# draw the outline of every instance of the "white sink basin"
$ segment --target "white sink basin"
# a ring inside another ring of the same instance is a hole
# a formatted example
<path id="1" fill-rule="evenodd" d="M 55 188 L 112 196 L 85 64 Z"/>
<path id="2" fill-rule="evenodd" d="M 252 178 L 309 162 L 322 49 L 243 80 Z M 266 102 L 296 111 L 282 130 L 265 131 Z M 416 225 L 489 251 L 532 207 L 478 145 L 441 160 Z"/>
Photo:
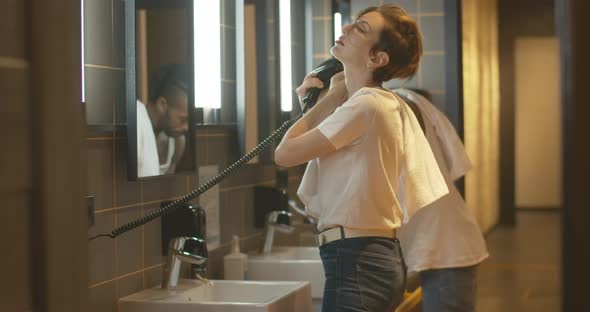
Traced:
<path id="1" fill-rule="evenodd" d="M 311 284 L 311 294 L 313 299 L 318 299 L 323 297 L 323 293 L 325 281 L 325 276 L 318 247 L 274 247 L 271 253 L 267 254 L 250 254 L 248 257 L 248 267 L 247 276 L 249 280 L 286 281 L 309 281 Z"/>
<path id="2" fill-rule="evenodd" d="M 192 312 L 197 311 L 220 312 L 260 312 L 264 311 L 273 312 L 312 312 L 312 303 L 310 293 L 310 284 L 303 282 L 262 282 L 213 280 L 211 286 L 196 280 L 180 280 L 175 290 L 167 290 L 159 287 L 145 290 L 120 299 L 118 312 Z"/>

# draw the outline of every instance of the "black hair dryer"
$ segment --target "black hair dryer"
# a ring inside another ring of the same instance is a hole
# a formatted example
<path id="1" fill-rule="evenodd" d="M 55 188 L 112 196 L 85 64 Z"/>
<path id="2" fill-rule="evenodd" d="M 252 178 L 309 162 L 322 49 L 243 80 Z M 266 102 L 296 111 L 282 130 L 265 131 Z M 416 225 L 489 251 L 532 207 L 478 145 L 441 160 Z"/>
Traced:
<path id="1" fill-rule="evenodd" d="M 341 62 L 334 58 L 332 58 L 325 61 L 318 66 L 312 73 L 317 73 L 317 78 L 321 80 L 325 87 L 328 88 L 330 84 L 330 79 L 336 74 L 343 71 L 343 66 Z M 303 111 L 306 111 L 315 105 L 322 90 L 318 88 L 310 88 L 307 93 L 303 100 L 304 107 Z"/>

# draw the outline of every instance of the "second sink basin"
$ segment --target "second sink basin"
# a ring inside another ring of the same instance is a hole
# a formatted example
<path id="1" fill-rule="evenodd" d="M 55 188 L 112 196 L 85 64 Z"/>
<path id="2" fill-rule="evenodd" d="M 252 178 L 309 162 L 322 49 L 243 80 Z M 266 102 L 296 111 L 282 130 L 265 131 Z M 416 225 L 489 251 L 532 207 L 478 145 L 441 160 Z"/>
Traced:
<path id="1" fill-rule="evenodd" d="M 272 252 L 268 254 L 250 254 L 248 257 L 248 268 L 247 275 L 249 280 L 284 281 L 309 281 L 311 284 L 311 292 L 312 298 L 317 299 L 322 298 L 325 281 L 325 277 L 323 267 L 319 253 L 318 247 L 296 247 L 273 247 Z"/>
<path id="2" fill-rule="evenodd" d="M 192 312 L 197 311 L 224 312 L 312 312 L 312 306 L 310 291 L 310 284 L 303 282 L 260 282 L 213 280 L 211 286 L 197 280 L 180 280 L 176 289 L 172 290 L 163 289 L 159 287 L 145 290 L 120 299 L 119 312 Z"/>

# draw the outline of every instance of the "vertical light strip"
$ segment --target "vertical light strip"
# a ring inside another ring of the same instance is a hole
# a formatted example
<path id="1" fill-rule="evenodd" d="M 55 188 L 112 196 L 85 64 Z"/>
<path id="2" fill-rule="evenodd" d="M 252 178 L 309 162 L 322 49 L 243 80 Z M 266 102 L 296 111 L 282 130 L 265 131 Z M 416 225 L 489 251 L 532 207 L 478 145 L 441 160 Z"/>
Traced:
<path id="1" fill-rule="evenodd" d="M 193 14 L 194 26 L 194 62 L 195 66 L 194 70 L 195 84 L 195 107 L 212 108 L 221 108 L 221 27 L 220 0 L 200 0 L 198 1 L 193 1 L 194 10 Z"/>
<path id="2" fill-rule="evenodd" d="M 292 74 L 291 51 L 291 0 L 280 0 L 279 5 L 279 17 L 280 49 L 280 94 L 281 110 L 287 112 L 292 111 L 292 101 L 293 97 L 292 90 Z"/>
<path id="3" fill-rule="evenodd" d="M 335 13 L 334 14 L 334 40 L 338 40 L 339 38 L 342 34 L 341 29 L 342 31 L 342 18 L 341 13 L 337 12 Z"/>
<path id="4" fill-rule="evenodd" d="M 81 0 L 81 54 L 81 102 L 85 103 L 85 61 L 84 54 L 85 52 L 84 47 L 85 43 L 84 36 L 84 0 Z"/>

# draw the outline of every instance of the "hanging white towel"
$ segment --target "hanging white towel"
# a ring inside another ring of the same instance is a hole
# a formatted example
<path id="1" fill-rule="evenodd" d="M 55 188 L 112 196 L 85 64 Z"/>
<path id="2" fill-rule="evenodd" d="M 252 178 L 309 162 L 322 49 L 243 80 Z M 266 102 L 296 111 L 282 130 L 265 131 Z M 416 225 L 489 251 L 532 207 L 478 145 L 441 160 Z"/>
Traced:
<path id="1" fill-rule="evenodd" d="M 403 135 L 403 158 L 404 164 L 400 174 L 397 194 L 404 214 L 403 222 L 407 223 L 413 214 L 419 210 L 447 194 L 449 191 L 445 181 L 430 147 L 416 117 L 407 104 L 400 99 L 398 95 L 395 95 L 401 103 L 401 111 Z"/>
<path id="2" fill-rule="evenodd" d="M 465 175 L 471 169 L 472 165 L 466 152 L 462 142 L 451 122 L 434 105 L 430 104 L 428 100 L 422 96 L 410 90 L 403 88 L 399 88 L 394 92 L 401 94 L 409 99 L 417 105 L 424 118 L 428 118 L 434 127 L 436 137 L 440 144 L 444 160 L 449 171 L 449 176 L 453 181 Z"/>

